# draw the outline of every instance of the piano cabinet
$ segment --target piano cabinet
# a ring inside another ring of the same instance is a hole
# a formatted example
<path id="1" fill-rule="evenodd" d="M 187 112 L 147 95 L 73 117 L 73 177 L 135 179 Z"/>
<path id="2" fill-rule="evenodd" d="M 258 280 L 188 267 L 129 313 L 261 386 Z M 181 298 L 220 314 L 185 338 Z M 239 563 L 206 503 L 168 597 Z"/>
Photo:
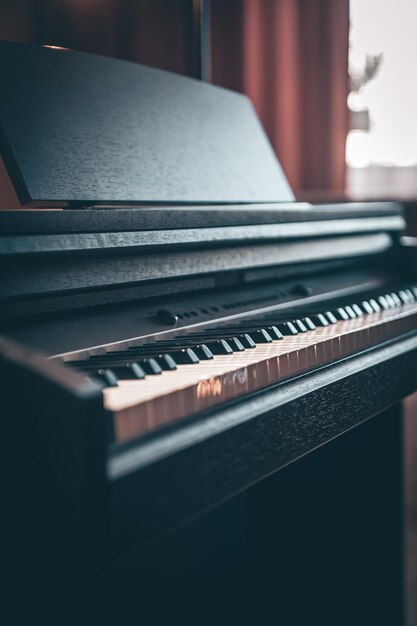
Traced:
<path id="1" fill-rule="evenodd" d="M 114 452 L 105 462 L 106 421 L 99 395 L 60 365 L 2 340 L 1 377 L 5 383 L 6 424 L 6 457 L 9 462 L 12 512 L 10 580 L 32 592 L 47 585 L 57 603 L 89 599 L 92 607 L 127 615 L 140 605 L 140 615 L 174 619 L 186 609 L 214 617 L 220 612 L 246 624 L 276 616 L 277 623 L 400 624 L 402 619 L 403 525 L 401 400 L 417 389 L 417 337 L 408 337 L 392 345 L 387 345 L 266 390 L 186 426 Z"/>

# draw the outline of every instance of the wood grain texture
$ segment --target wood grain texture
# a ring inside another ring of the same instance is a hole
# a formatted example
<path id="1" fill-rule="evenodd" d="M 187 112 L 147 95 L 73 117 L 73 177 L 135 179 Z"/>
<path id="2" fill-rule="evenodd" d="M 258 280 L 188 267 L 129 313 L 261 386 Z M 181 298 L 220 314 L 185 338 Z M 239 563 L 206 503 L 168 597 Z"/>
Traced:
<path id="1" fill-rule="evenodd" d="M 157 203 L 287 202 L 295 199 L 250 103 L 245 96 L 185 77 L 119 60 L 78 52 L 7 42 L 0 42 L 0 72 L 3 88 L 0 109 L 3 157 L 21 202 L 44 202 L 80 204 Z"/>

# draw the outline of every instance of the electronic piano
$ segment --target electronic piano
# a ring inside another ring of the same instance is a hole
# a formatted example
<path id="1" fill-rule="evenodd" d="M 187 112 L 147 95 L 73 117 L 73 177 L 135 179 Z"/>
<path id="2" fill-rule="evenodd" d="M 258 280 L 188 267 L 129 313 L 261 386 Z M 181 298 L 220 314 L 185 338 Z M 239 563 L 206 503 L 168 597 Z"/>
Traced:
<path id="1" fill-rule="evenodd" d="M 230 592 L 229 603 L 244 615 L 243 597 L 263 598 L 261 605 L 298 613 L 308 600 L 310 615 L 318 615 L 312 597 L 322 599 L 323 585 L 329 590 L 328 609 L 360 595 L 358 588 L 366 582 L 370 596 L 362 615 L 389 615 L 400 603 L 393 572 L 399 573 L 400 446 L 398 402 L 417 388 L 417 273 L 413 241 L 404 237 L 405 224 L 401 205 L 395 202 L 312 204 L 296 202 L 249 101 L 244 96 L 184 77 L 123 61 L 68 50 L 0 42 L 0 153 L 22 208 L 0 211 L 0 378 L 11 515 L 10 536 L 18 587 L 48 584 L 58 592 L 99 582 L 103 604 L 116 577 L 124 594 L 143 607 L 149 597 L 171 598 L 173 590 L 197 598 L 204 588 L 222 595 L 227 587 L 240 588 L 239 610 Z M 378 562 L 376 545 L 383 547 L 392 555 Z M 375 608 L 375 597 L 392 599 Z M 328 623 L 345 623 L 339 614 Z"/>

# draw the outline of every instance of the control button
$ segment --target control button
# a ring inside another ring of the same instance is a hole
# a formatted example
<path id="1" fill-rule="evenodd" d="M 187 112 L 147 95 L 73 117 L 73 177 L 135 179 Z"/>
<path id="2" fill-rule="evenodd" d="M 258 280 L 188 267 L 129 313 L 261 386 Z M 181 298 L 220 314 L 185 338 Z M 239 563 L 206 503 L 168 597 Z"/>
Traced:
<path id="1" fill-rule="evenodd" d="M 178 319 L 179 319 L 177 314 L 169 310 L 165 309 L 162 309 L 157 312 L 157 320 L 166 325 L 173 326 L 177 325 Z"/>

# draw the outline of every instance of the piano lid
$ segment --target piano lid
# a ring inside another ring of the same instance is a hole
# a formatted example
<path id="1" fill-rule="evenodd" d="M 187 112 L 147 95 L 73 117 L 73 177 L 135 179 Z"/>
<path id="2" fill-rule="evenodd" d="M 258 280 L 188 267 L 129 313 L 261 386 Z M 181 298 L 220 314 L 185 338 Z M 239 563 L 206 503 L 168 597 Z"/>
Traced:
<path id="1" fill-rule="evenodd" d="M 182 76 L 129 62 L 80 52 L 2 41 L 0 45 L 0 73 L 2 92 L 0 103 L 0 147 L 5 163 L 22 204 L 67 206 L 139 204 L 288 202 L 295 199 L 249 100 L 245 96 Z"/>

